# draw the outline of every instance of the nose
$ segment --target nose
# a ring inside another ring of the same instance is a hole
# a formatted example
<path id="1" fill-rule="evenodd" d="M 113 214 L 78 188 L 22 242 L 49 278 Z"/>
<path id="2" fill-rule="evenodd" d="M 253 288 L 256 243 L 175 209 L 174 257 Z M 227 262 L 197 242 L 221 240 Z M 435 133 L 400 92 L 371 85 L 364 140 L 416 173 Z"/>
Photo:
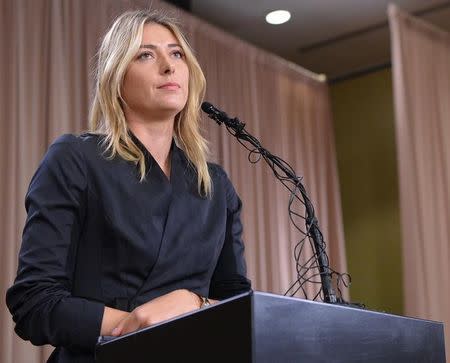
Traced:
<path id="1" fill-rule="evenodd" d="M 166 74 L 164 75 L 173 74 L 175 70 L 174 66 L 171 61 L 171 59 L 166 56 L 164 57 L 162 57 L 161 64 L 161 73 Z"/>
<path id="2" fill-rule="evenodd" d="M 175 70 L 172 64 L 168 63 L 165 70 L 164 71 L 165 74 L 173 74 Z"/>

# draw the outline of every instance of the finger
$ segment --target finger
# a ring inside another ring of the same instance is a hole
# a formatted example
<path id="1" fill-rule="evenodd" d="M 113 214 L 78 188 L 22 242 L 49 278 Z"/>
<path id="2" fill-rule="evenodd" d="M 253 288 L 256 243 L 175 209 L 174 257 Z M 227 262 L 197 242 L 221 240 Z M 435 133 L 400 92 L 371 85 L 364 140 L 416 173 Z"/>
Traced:
<path id="1" fill-rule="evenodd" d="M 118 335 L 124 335 L 135 331 L 139 329 L 140 325 L 137 319 L 133 317 L 129 317 L 122 322 L 118 326 Z"/>
<path id="2" fill-rule="evenodd" d="M 119 336 L 123 334 L 123 329 L 125 325 L 130 318 L 131 317 L 128 317 L 120 321 L 118 325 L 112 330 L 112 336 Z"/>
<path id="3" fill-rule="evenodd" d="M 121 330 L 121 328 L 117 327 L 113 329 L 111 335 L 114 336 L 120 336 Z"/>

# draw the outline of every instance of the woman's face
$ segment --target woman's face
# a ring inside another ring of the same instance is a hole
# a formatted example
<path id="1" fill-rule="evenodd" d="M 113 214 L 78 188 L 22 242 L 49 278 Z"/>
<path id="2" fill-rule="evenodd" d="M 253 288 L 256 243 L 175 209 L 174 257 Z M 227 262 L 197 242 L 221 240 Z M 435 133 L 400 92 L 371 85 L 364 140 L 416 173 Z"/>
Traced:
<path id="1" fill-rule="evenodd" d="M 184 53 L 177 39 L 169 29 L 159 24 L 152 23 L 144 25 L 140 49 L 129 65 L 125 75 L 122 87 L 122 96 L 131 112 L 145 118 L 164 119 L 168 117 L 172 118 L 184 108 L 188 96 L 189 72 Z"/>

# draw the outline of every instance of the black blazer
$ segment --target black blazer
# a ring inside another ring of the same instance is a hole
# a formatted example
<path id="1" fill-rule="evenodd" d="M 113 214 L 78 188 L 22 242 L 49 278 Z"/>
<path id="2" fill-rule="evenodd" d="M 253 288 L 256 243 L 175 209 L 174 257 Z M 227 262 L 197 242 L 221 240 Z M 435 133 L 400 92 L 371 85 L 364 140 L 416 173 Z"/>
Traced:
<path id="1" fill-rule="evenodd" d="M 220 299 L 232 296 L 251 289 L 247 279 L 240 217 L 241 203 L 228 177 L 218 165 L 208 164 L 213 184 L 212 199 L 204 198 L 197 193 L 197 173 L 182 151 L 173 142 L 171 152 L 171 175 L 170 182 L 150 154 L 135 136 L 131 135 L 146 157 L 147 174 L 145 180 L 140 183 L 137 165 L 117 157 L 108 160 L 101 145 L 102 136 L 86 134 L 81 136 L 64 135 L 52 144 L 32 180 L 26 197 L 27 221 L 24 229 L 17 276 L 13 286 L 7 292 L 7 304 L 16 323 L 15 330 L 19 336 L 37 345 L 50 344 L 57 347 L 49 362 L 93 362 L 93 350 L 99 335 L 105 305 L 128 311 L 154 298 L 176 289 L 185 288 L 204 296 Z"/>

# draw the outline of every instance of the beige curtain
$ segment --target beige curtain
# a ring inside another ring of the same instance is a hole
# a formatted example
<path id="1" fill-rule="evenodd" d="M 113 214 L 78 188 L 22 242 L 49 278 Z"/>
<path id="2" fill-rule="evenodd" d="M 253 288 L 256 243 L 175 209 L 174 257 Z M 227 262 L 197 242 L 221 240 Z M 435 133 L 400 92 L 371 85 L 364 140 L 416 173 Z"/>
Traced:
<path id="1" fill-rule="evenodd" d="M 443 321 L 448 329 L 450 321 L 450 146 L 448 140 L 450 133 L 450 34 L 409 15 L 392 5 L 389 9 L 389 19 L 391 30 L 393 66 L 393 78 L 395 101 L 397 149 L 399 169 L 401 215 L 403 239 L 403 253 L 405 300 L 405 315 Z M 446 336 L 446 352 L 450 352 L 450 335 L 447 329 Z M 450 363 L 450 353 L 446 360 Z"/>
<path id="2" fill-rule="evenodd" d="M 0 290 L 2 297 L 0 305 L 0 362 L 31 363 L 44 361 L 52 348 L 36 348 L 14 336 L 12 320 L 4 302 L 5 292 L 14 279 L 21 233 L 25 217 L 23 202 L 28 183 L 47 147 L 56 136 L 68 132 L 78 132 L 87 128 L 87 115 L 91 93 L 90 69 L 99 39 L 115 16 L 127 9 L 148 6 L 148 0 L 95 0 L 1 0 L 0 5 L 0 48 L 2 52 L 0 67 L 1 87 L 0 91 L 1 141 L 0 166 L 4 176 L 0 180 L 0 192 L 3 214 L 0 220 L 0 234 L 3 244 L 0 250 Z M 316 208 L 321 227 L 328 244 L 332 267 L 345 272 L 346 267 L 340 202 L 328 88 L 323 79 L 239 40 L 178 9 L 177 14 L 184 24 L 191 43 L 196 50 L 208 80 L 207 100 L 246 122 L 248 130 L 260 139 L 267 148 L 291 163 L 298 174 L 305 176 L 305 183 Z M 244 214 L 246 252 L 249 274 L 255 289 L 283 294 L 295 276 L 293 249 L 298 236 L 287 222 L 287 192 L 276 182 L 267 166 L 262 164 L 253 165 L 248 162 L 246 152 L 224 129 L 205 118 L 204 127 L 210 141 L 213 155 L 227 170 L 244 203 Z M 166 4 L 152 0 L 153 8 L 174 9 Z"/>
<path id="3" fill-rule="evenodd" d="M 330 242 L 330 257 L 336 269 L 345 269 L 345 256 L 333 132 L 327 84 L 318 77 L 243 42 L 196 19 L 188 18 L 186 22 L 189 28 L 191 42 L 199 57 L 208 81 L 207 100 L 223 109 L 232 116 L 238 115 L 240 119 L 247 123 L 246 129 L 259 138 L 266 148 L 290 162 L 299 175 L 305 175 L 305 183 L 318 211 L 318 217 L 325 234 L 325 240 Z M 210 121 L 205 121 L 211 145 L 217 159 L 229 173 L 243 200 L 245 210 L 243 217 L 245 225 L 244 237 L 246 242 L 249 273 L 255 287 L 259 290 L 284 293 L 293 279 L 295 268 L 293 257 L 293 247 L 299 236 L 289 225 L 287 215 L 288 193 L 275 179 L 267 165 L 262 161 L 256 165 L 250 164 L 247 158 L 248 152 L 222 128 Z"/>

